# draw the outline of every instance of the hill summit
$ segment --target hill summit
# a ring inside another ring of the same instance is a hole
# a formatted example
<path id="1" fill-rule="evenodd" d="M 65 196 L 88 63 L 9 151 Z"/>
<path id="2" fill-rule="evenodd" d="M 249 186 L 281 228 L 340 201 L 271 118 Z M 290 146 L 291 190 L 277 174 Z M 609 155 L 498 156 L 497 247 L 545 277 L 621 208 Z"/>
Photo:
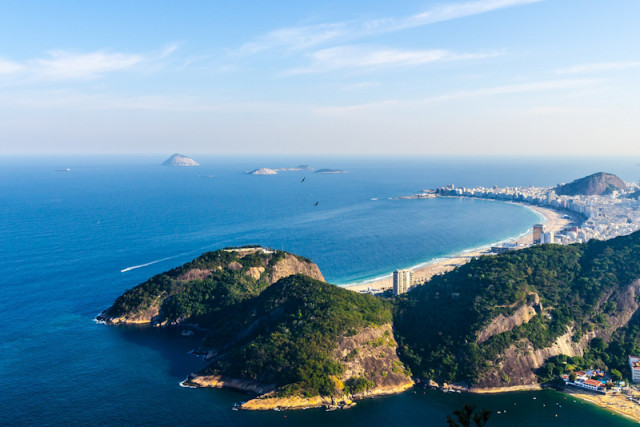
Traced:
<path id="1" fill-rule="evenodd" d="M 576 180 L 570 183 L 558 186 L 555 191 L 560 195 L 570 195 L 568 196 L 584 195 L 588 196 L 595 195 L 604 195 L 609 194 L 615 190 L 626 190 L 627 188 L 626 184 L 618 177 L 616 175 L 603 172 L 599 172 Z"/>

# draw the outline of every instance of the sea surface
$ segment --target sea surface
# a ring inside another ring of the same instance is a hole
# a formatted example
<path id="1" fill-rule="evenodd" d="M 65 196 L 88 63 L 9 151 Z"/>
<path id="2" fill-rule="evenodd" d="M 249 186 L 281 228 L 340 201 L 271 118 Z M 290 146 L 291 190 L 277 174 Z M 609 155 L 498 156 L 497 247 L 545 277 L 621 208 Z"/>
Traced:
<path id="1" fill-rule="evenodd" d="M 201 336 L 183 337 L 176 331 L 139 327 L 113 327 L 95 323 L 94 318 L 126 290 L 156 274 L 185 263 L 204 252 L 230 246 L 258 244 L 307 256 L 318 264 L 328 282 L 340 285 L 361 282 L 389 274 L 393 269 L 412 266 L 526 233 L 541 217 L 525 207 L 499 202 L 462 199 L 396 200 L 391 199 L 448 184 L 459 186 L 553 185 L 600 171 L 613 172 L 629 182 L 640 176 L 637 158 L 480 158 L 216 157 L 198 156 L 199 168 L 160 167 L 163 156 L 26 157 L 10 156 L 0 158 L 0 384 L 0 425 L 204 425 L 445 425 L 445 417 L 467 401 L 493 412 L 489 425 L 629 425 L 627 419 L 552 391 L 483 396 L 426 391 L 417 388 L 401 395 L 363 401 L 351 410 L 253 413 L 231 410 L 233 404 L 248 399 L 245 395 L 227 390 L 189 389 L 178 385 L 188 374 L 202 366 L 202 361 L 187 353 L 199 343 Z M 317 174 L 310 171 L 281 172 L 274 176 L 250 176 L 243 172 L 260 167 L 291 167 L 302 164 L 349 171 L 344 174 Z"/>

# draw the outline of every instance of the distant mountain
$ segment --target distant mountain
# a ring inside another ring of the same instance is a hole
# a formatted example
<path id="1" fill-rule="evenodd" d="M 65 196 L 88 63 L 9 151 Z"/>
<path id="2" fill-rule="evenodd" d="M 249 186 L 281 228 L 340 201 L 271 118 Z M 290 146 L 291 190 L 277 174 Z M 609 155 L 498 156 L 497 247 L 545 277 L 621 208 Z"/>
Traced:
<path id="1" fill-rule="evenodd" d="M 162 163 L 163 166 L 199 166 L 199 163 L 188 157 L 184 156 L 180 154 L 175 154 Z"/>
<path id="2" fill-rule="evenodd" d="M 571 196 L 580 195 L 604 195 L 609 194 L 615 190 L 626 190 L 627 188 L 626 184 L 619 178 L 615 175 L 603 172 L 599 172 L 583 178 L 578 179 L 568 184 L 561 185 L 556 188 L 555 192 L 560 195 L 567 195 Z"/>

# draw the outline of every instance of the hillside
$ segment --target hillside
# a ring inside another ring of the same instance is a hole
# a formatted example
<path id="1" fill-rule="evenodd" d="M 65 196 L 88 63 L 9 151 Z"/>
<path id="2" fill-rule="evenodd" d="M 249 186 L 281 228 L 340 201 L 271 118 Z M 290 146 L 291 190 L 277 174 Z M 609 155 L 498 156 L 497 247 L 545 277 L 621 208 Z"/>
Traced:
<path id="1" fill-rule="evenodd" d="M 211 332 L 205 344 L 216 351 L 211 364 L 201 372 L 192 375 L 186 384 L 200 386 L 229 386 L 266 395 L 246 405 L 246 409 L 266 409 L 274 407 L 316 406 L 333 402 L 348 402 L 352 398 L 402 391 L 413 384 L 396 354 L 396 345 L 391 329 L 391 304 L 375 297 L 359 294 L 297 274 L 281 280 L 267 289 L 258 296 L 223 311 L 208 323 Z"/>
<path id="2" fill-rule="evenodd" d="M 615 175 L 603 172 L 599 172 L 576 180 L 570 183 L 558 186 L 554 191 L 559 195 L 567 195 L 572 196 L 581 195 L 585 195 L 589 196 L 594 195 L 604 195 L 609 194 L 615 190 L 626 190 L 627 188 L 626 184 L 619 178 Z"/>
<path id="3" fill-rule="evenodd" d="M 497 256 L 479 258 L 447 274 L 433 278 L 428 286 L 420 287 L 400 299 L 395 317 L 396 338 L 400 342 L 400 356 L 418 376 L 438 381 L 457 382 L 478 389 L 537 385 L 536 371 L 547 359 L 562 354 L 569 356 L 583 356 L 595 337 L 606 343 L 614 336 L 621 334 L 638 308 L 640 291 L 640 232 L 608 241 L 592 241 L 586 244 L 566 246 L 542 245 Z"/>
<path id="4" fill-rule="evenodd" d="M 168 325 L 187 322 L 197 324 L 208 331 L 203 346 L 210 364 L 200 372 L 192 374 L 184 385 L 195 387 L 229 387 L 260 396 L 246 403 L 243 409 L 300 408 L 304 407 L 350 405 L 353 399 L 400 392 L 413 385 L 409 372 L 398 358 L 397 345 L 392 332 L 392 303 L 369 295 L 363 295 L 325 283 L 317 266 L 308 260 L 280 251 L 272 252 L 259 248 L 239 248 L 206 253 L 190 263 L 154 277 L 124 294 L 98 318 L 108 323 L 152 323 L 156 325 Z"/>
<path id="5" fill-rule="evenodd" d="M 197 322 L 202 316 L 209 315 L 225 307 L 257 295 L 263 290 L 283 277 L 300 273 L 320 280 L 324 279 L 318 267 L 309 260 L 283 251 L 271 251 L 258 247 L 224 249 L 206 253 L 186 264 L 156 276 L 126 292 L 116 300 L 114 304 L 98 316 L 99 320 L 109 323 L 150 323 L 157 324 L 178 323 L 186 321 Z"/>

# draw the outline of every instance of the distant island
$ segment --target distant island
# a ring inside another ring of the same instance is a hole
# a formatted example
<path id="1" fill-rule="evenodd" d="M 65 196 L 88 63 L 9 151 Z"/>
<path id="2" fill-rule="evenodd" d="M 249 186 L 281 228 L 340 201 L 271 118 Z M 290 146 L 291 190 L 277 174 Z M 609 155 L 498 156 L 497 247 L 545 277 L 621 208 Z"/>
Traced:
<path id="1" fill-rule="evenodd" d="M 199 166 L 199 163 L 192 159 L 188 157 L 184 156 L 180 154 L 174 154 L 164 162 L 161 164 L 164 166 L 184 167 L 191 166 Z"/>
<path id="2" fill-rule="evenodd" d="M 266 167 L 259 168 L 246 172 L 246 174 L 255 175 L 275 175 L 279 172 L 296 171 L 310 171 L 314 169 L 308 165 L 298 165 L 300 166 L 285 168 L 264 168 Z"/>
<path id="3" fill-rule="evenodd" d="M 346 170 L 336 169 L 320 169 L 315 172 L 315 173 L 322 174 L 338 174 L 347 173 L 347 171 Z"/>
<path id="4" fill-rule="evenodd" d="M 615 191 L 627 190 L 627 185 L 618 177 L 616 175 L 603 172 L 599 172 L 583 178 L 578 179 L 568 184 L 561 185 L 555 188 L 555 192 L 559 195 L 577 196 L 578 195 L 590 196 L 595 195 L 608 195 Z"/>

